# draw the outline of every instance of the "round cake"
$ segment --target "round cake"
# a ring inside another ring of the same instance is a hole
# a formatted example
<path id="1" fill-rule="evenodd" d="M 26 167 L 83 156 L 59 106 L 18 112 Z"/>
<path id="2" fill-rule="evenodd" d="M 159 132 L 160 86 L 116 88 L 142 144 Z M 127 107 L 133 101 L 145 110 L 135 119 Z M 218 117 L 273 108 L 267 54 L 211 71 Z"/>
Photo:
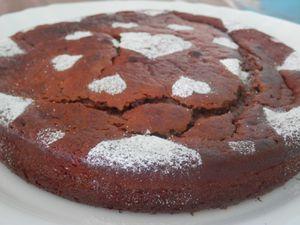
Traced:
<path id="1" fill-rule="evenodd" d="M 148 212 L 191 212 L 207 208 L 222 208 L 263 194 L 284 183 L 300 171 L 300 60 L 299 53 L 275 39 L 257 30 L 227 23 L 215 18 L 172 11 L 160 11 L 147 10 L 134 12 L 129 11 L 112 14 L 101 14 L 84 18 L 79 21 L 40 26 L 17 34 L 0 42 L 0 160 L 15 173 L 30 183 L 55 194 L 78 202 L 115 209 Z"/>

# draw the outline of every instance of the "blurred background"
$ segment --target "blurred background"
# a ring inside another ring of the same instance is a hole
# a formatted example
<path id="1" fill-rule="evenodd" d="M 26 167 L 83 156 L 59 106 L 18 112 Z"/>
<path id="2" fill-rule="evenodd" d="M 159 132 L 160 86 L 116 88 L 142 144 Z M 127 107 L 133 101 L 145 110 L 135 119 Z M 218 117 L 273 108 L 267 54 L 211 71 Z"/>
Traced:
<path id="1" fill-rule="evenodd" d="M 261 13 L 288 20 L 298 23 L 300 23 L 300 0 L 185 0 L 191 2 L 198 2 L 216 5 L 224 6 L 246 10 L 256 11 Z M 21 10 L 26 8 L 50 4 L 54 3 L 71 2 L 90 1 L 88 0 L 0 0 L 0 15 L 7 13 Z"/>

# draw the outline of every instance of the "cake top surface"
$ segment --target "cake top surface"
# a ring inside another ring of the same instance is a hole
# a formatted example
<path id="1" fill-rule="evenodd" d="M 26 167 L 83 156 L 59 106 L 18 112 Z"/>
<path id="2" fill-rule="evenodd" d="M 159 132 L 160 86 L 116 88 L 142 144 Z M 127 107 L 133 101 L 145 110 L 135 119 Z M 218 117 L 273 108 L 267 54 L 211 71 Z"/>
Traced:
<path id="1" fill-rule="evenodd" d="M 79 22 L 68 22 L 50 25 L 44 25 L 25 32 L 20 32 L 10 38 L 0 41 L 0 126 L 12 130 L 30 141 L 36 142 L 42 148 L 61 157 L 71 155 L 91 167 L 129 171 L 139 173 L 147 171 L 167 174 L 173 171 L 182 173 L 199 168 L 204 171 L 219 161 L 228 157 L 239 162 L 273 148 L 266 163 L 271 166 L 279 149 L 287 152 L 300 148 L 300 120 L 299 57 L 297 52 L 267 35 L 254 29 L 234 28 L 218 19 L 177 12 L 128 12 L 109 14 L 102 14 L 84 18 Z M 248 160 L 249 166 L 245 165 L 245 170 L 259 162 Z"/>

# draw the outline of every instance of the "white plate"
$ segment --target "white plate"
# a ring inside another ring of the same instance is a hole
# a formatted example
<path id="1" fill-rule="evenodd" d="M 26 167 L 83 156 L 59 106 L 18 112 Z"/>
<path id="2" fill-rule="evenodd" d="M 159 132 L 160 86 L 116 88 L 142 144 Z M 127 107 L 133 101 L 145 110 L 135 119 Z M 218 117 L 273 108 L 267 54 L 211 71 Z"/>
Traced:
<path id="1" fill-rule="evenodd" d="M 163 214 L 152 215 L 148 214 L 123 212 L 90 207 L 68 201 L 38 189 L 24 182 L 0 164 L 0 225 L 99 225 L 180 225 L 184 224 L 191 225 L 300 225 L 300 174 L 282 187 L 264 196 L 259 200 L 250 200 L 224 210 L 208 210 L 193 214 L 179 214 L 175 215 Z M 40 24 L 71 20 L 75 17 L 79 17 L 104 12 L 111 12 L 123 10 L 147 9 L 165 9 L 182 11 L 211 16 L 218 16 L 227 21 L 235 20 L 248 27 L 254 27 L 271 35 L 300 52 L 300 26 L 286 21 L 249 12 L 244 12 L 226 8 L 209 6 L 202 4 L 192 4 L 180 2 L 125 2 L 112 1 L 108 2 L 98 2 L 63 4 L 31 9 L 20 12 L 0 16 L 0 38 L 9 36 L 20 30 L 26 29 Z"/>

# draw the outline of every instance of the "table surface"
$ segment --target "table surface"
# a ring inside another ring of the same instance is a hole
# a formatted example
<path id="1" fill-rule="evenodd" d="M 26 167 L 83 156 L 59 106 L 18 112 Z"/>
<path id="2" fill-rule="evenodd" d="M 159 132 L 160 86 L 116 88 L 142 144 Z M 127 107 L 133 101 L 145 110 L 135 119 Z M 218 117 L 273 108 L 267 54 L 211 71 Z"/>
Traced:
<path id="1" fill-rule="evenodd" d="M 31 7 L 46 5 L 55 3 L 72 2 L 78 2 L 91 1 L 89 0 L 0 0 L 0 15 L 6 13 L 13 12 L 25 9 Z M 210 4 L 234 7 L 234 5 L 231 0 L 189 0 L 187 1 L 193 2 L 197 2 L 206 3 Z M 124 0 L 124 4 L 126 4 L 125 2 Z"/>

